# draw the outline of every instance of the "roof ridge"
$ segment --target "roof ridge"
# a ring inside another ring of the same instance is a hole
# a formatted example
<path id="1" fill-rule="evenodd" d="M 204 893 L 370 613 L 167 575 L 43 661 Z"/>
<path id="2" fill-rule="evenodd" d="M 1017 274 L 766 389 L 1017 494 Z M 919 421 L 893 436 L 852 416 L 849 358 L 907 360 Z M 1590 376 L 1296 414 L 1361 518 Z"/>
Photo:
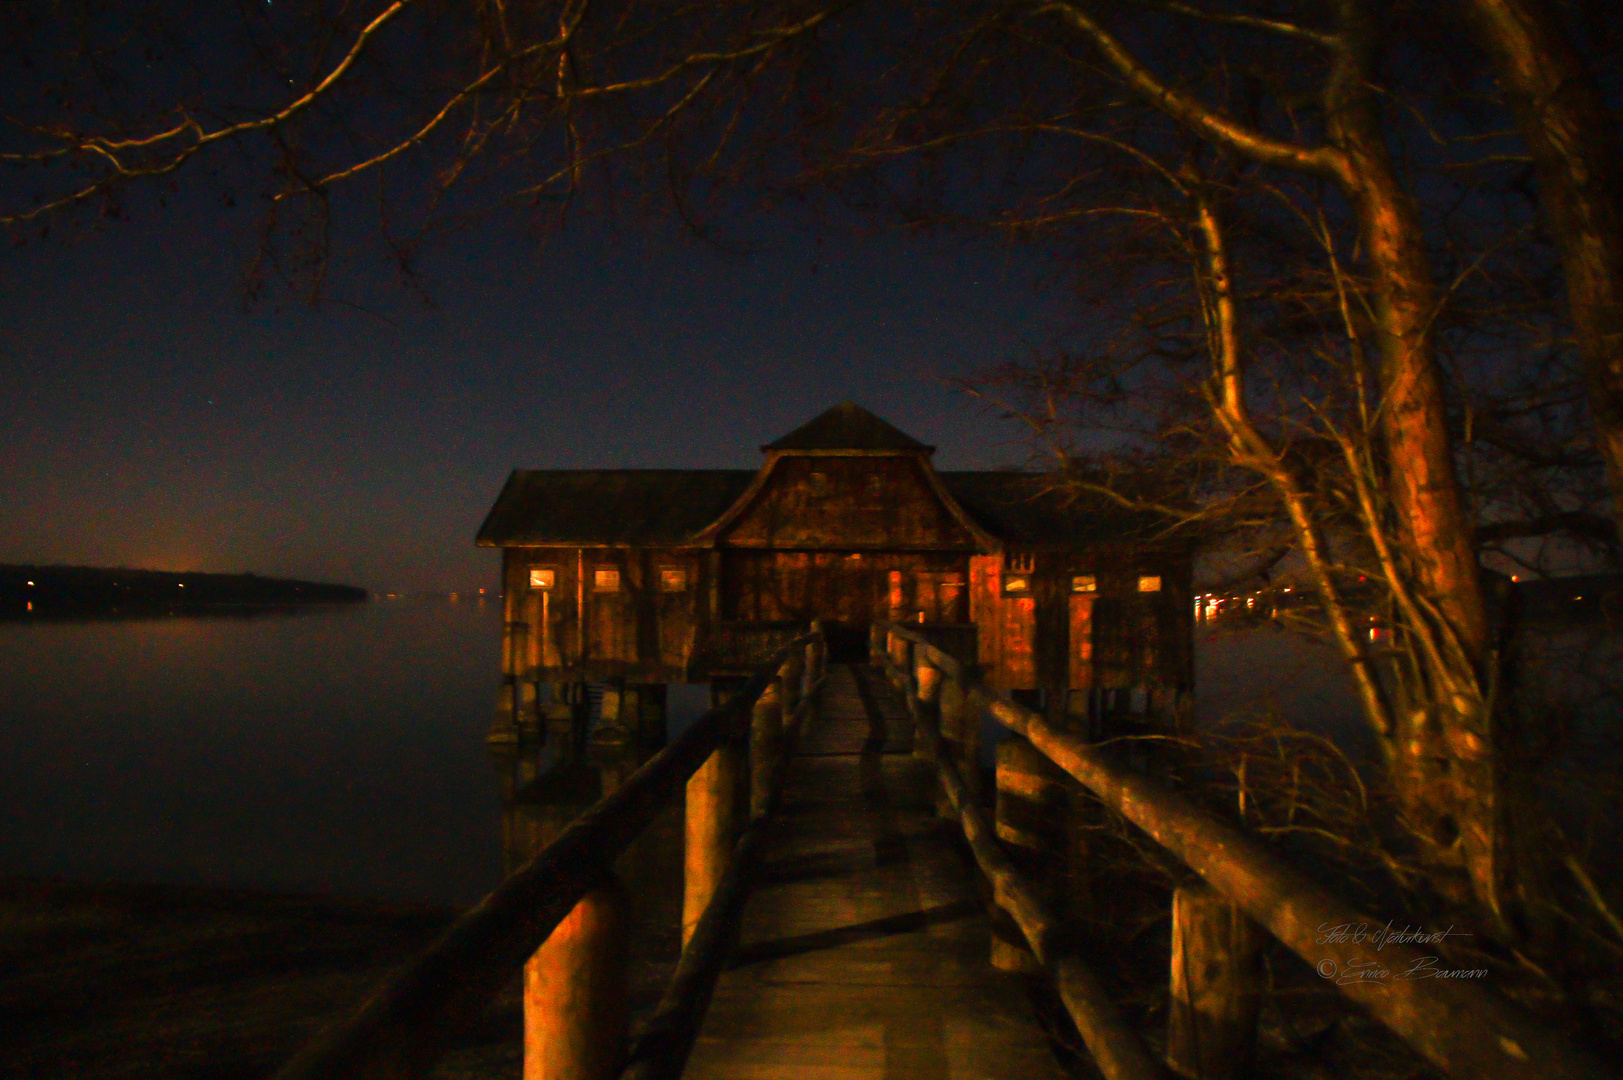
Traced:
<path id="1" fill-rule="evenodd" d="M 828 451 L 841 450 L 933 453 L 935 448 L 918 441 L 853 401 L 847 400 L 832 407 L 776 440 L 761 447 L 763 452 L 786 451 Z"/>

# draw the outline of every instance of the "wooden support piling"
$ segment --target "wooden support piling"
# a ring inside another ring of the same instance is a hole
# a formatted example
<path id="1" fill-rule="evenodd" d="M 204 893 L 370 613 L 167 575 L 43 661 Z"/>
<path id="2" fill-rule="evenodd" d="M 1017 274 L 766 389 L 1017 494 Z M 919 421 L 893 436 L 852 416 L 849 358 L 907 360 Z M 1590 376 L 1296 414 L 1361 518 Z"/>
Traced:
<path id="1" fill-rule="evenodd" d="M 634 726 L 638 741 L 645 749 L 652 751 L 664 747 L 667 742 L 668 689 L 665 683 L 636 684 L 629 692 L 635 694 Z"/>
<path id="2" fill-rule="evenodd" d="M 628 1034 L 628 901 L 625 889 L 612 872 L 583 897 L 524 966 L 524 1045 L 523 1080 L 611 1080 L 619 1074 Z"/>
<path id="3" fill-rule="evenodd" d="M 544 745 L 552 747 L 554 761 L 568 761 L 574 759 L 574 732 L 575 728 L 574 707 L 566 702 L 554 702 L 540 706 Z"/>
<path id="4" fill-rule="evenodd" d="M 1250 1073 L 1263 980 L 1261 950 L 1265 940 L 1263 931 L 1234 905 L 1204 883 L 1192 882 L 1179 887 L 1174 894 L 1172 916 L 1171 1000 L 1167 1036 L 1167 1060 L 1172 1069 L 1191 1080 L 1229 1080 Z"/>

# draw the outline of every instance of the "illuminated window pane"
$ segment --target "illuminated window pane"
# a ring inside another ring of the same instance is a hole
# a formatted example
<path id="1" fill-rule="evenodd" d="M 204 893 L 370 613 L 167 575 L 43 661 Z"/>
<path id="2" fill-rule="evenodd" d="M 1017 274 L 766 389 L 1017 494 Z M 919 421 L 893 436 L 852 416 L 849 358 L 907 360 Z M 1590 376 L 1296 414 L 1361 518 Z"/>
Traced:
<path id="1" fill-rule="evenodd" d="M 550 568 L 532 568 L 529 573 L 529 585 L 531 589 L 542 590 L 549 590 L 555 587 L 555 570 Z"/>
<path id="2" fill-rule="evenodd" d="M 620 588 L 620 574 L 618 569 L 596 568 L 594 575 L 594 590 L 602 592 L 617 592 Z"/>
<path id="3" fill-rule="evenodd" d="M 1089 574 L 1072 576 L 1072 592 L 1077 593 L 1090 593 L 1097 592 L 1098 588 L 1096 575 Z"/>
<path id="4" fill-rule="evenodd" d="M 1138 577 L 1138 592 L 1157 592 L 1161 591 L 1162 585 L 1162 578 L 1158 575 L 1147 575 Z"/>
<path id="5" fill-rule="evenodd" d="M 1026 595 L 1030 593 L 1031 583 L 1029 577 L 1022 575 L 1013 575 L 1004 577 L 1004 594 L 1009 595 Z"/>
<path id="6" fill-rule="evenodd" d="M 686 588 L 686 571 L 681 568 L 662 568 L 660 572 L 661 591 L 670 593 L 683 592 Z"/>

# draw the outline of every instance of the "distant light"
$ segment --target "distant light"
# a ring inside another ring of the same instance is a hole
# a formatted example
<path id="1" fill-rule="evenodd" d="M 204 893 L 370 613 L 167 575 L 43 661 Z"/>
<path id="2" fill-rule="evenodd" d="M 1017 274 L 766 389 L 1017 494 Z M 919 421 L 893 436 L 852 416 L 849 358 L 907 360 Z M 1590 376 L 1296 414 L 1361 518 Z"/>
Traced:
<path id="1" fill-rule="evenodd" d="M 1511 579 L 1513 583 L 1519 582 L 1519 575 L 1512 575 Z"/>
<path id="2" fill-rule="evenodd" d="M 26 584 L 31 587 L 35 585 L 35 582 L 30 580 Z"/>
<path id="3" fill-rule="evenodd" d="M 184 583 L 179 583 L 178 582 L 177 587 L 181 588 L 185 587 Z"/>
<path id="4" fill-rule="evenodd" d="M 27 610 L 31 612 L 33 608 L 33 604 L 30 600 L 27 604 Z"/>

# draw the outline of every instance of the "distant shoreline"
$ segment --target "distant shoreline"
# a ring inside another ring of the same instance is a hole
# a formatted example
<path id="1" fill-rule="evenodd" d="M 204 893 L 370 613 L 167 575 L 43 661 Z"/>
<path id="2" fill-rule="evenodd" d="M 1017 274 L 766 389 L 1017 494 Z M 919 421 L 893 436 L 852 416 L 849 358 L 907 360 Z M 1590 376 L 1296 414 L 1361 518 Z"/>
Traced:
<path id="1" fill-rule="evenodd" d="M 369 594 L 365 589 L 352 586 L 241 574 L 200 573 L 74 566 L 0 564 L 0 620 L 115 618 L 202 614 L 251 614 L 269 610 L 367 602 Z"/>

